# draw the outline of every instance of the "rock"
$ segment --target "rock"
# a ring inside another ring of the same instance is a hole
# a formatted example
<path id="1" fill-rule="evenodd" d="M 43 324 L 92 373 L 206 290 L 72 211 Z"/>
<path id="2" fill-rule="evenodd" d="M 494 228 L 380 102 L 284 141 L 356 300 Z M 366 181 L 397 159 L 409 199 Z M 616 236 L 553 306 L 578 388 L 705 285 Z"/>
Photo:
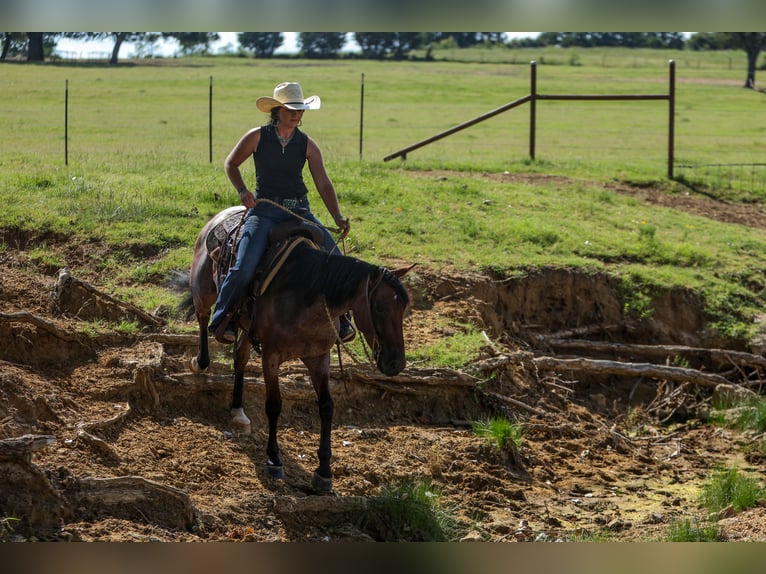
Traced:
<path id="1" fill-rule="evenodd" d="M 459 540 L 461 542 L 483 542 L 484 540 L 480 533 L 476 531 L 471 531 Z"/>

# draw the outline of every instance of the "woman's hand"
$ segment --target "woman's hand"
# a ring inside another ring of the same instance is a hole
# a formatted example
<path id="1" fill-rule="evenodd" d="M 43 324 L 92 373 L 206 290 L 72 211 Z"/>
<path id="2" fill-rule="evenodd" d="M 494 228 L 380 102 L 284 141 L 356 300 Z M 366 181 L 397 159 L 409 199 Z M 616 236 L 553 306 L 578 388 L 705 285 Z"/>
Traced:
<path id="1" fill-rule="evenodd" d="M 243 205 L 248 208 L 252 208 L 256 206 L 256 201 L 254 196 L 252 192 L 251 192 L 245 188 L 239 190 L 239 194 L 240 200 Z"/>
<path id="2" fill-rule="evenodd" d="M 350 231 L 350 221 L 348 218 L 344 218 L 342 215 L 338 215 L 338 216 L 334 218 L 336 224 L 342 232 L 340 238 L 340 239 L 344 239 Z"/>

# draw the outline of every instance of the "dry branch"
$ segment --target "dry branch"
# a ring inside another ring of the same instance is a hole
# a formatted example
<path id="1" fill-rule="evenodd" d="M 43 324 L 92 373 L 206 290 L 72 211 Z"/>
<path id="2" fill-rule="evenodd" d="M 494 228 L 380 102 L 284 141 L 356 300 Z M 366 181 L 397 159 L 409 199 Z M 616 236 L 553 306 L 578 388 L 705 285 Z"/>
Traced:
<path id="1" fill-rule="evenodd" d="M 199 334 L 180 334 L 158 333 L 141 334 L 138 339 L 151 341 L 164 344 L 193 347 L 199 345 Z M 216 340 L 211 338 L 211 342 Z"/>
<path id="2" fill-rule="evenodd" d="M 42 449 L 56 441 L 55 437 L 48 435 L 28 435 L 0 440 L 0 461 L 17 461 L 30 463 L 32 453 Z"/>
<path id="3" fill-rule="evenodd" d="M 541 418 L 545 418 L 545 413 L 516 399 L 493 392 L 489 391 L 484 391 L 485 394 L 495 399 L 507 404 L 527 411 Z"/>
<path id="4" fill-rule="evenodd" d="M 114 478 L 83 478 L 78 481 L 77 490 L 74 494 L 77 504 L 97 513 L 105 512 L 117 516 L 128 514 L 127 518 L 142 518 L 150 522 L 160 523 L 171 527 L 191 529 L 194 519 L 194 509 L 188 496 L 183 490 L 135 476 L 123 476 Z"/>
<path id="5" fill-rule="evenodd" d="M 730 381 L 719 375 L 711 373 L 704 373 L 694 369 L 666 366 L 644 363 L 628 363 L 613 361 L 587 359 L 583 358 L 562 359 L 546 356 L 533 358 L 533 363 L 539 370 L 568 370 L 601 375 L 642 376 L 656 379 L 691 383 L 702 386 L 714 388 L 719 385 L 734 385 Z"/>
<path id="6" fill-rule="evenodd" d="M 53 335 L 60 340 L 74 342 L 79 341 L 77 335 L 61 329 L 54 324 L 36 315 L 22 311 L 11 313 L 0 313 L 0 320 L 10 323 L 13 322 L 28 323 L 36 327 Z"/>
<path id="7" fill-rule="evenodd" d="M 56 281 L 50 294 L 51 310 L 61 312 L 68 312 L 84 318 L 103 318 L 109 320 L 118 320 L 123 316 L 131 316 L 145 325 L 159 327 L 165 324 L 163 320 L 147 313 L 134 305 L 115 298 L 80 280 L 73 277 L 67 267 L 59 270 Z M 118 312 L 114 313 L 115 308 Z"/>
<path id="8" fill-rule="evenodd" d="M 124 406 L 120 406 L 120 412 L 110 418 L 102 420 L 89 422 L 82 422 L 78 424 L 78 428 L 82 428 L 84 430 L 90 432 L 96 430 L 103 430 L 120 425 L 131 413 L 131 408 L 129 404 L 125 404 Z"/>
<path id="9" fill-rule="evenodd" d="M 406 394 L 422 394 L 427 391 L 418 390 L 417 387 L 427 387 L 440 386 L 475 387 L 476 379 L 468 374 L 450 369 L 407 369 L 398 375 L 391 377 L 369 369 L 347 367 L 345 371 L 350 382 L 373 385 L 390 392 Z"/>
<path id="10" fill-rule="evenodd" d="M 111 446 L 105 441 L 89 433 L 79 424 L 77 433 L 78 439 L 113 462 L 120 462 L 120 458 Z"/>
<path id="11" fill-rule="evenodd" d="M 762 368 L 766 367 L 766 357 L 754 354 L 723 349 L 704 348 L 674 345 L 647 345 L 614 343 L 576 339 L 551 339 L 546 342 L 553 348 L 561 350 L 568 350 L 637 355 L 642 356 L 664 358 L 671 356 L 706 356 L 713 360 L 723 364 L 727 363 L 736 365 Z"/>

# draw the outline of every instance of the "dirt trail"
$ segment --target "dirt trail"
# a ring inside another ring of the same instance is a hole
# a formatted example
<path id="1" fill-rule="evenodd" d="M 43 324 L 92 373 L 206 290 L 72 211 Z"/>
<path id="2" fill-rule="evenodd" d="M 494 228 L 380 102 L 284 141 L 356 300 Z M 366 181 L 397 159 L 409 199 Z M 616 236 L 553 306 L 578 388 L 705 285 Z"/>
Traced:
<path id="1" fill-rule="evenodd" d="M 697 416 L 711 389 L 646 378 L 536 370 L 534 357 L 554 352 L 544 341 L 567 332 L 626 343 L 711 344 L 698 338 L 704 320 L 693 294 L 667 293 L 650 325 L 626 324 L 609 278 L 546 269 L 523 280 L 505 281 L 420 269 L 405 278 L 414 303 L 406 322 L 406 340 L 422 343 L 446 337 L 452 328 L 445 319 L 469 321 L 487 332 L 487 345 L 480 360 L 462 372 L 428 371 L 412 365 L 392 381 L 345 357 L 343 373 L 334 364 L 332 387 L 337 409 L 333 434 L 336 497 L 315 496 L 309 488 L 318 443 L 316 403 L 306 374 L 297 363 L 283 368 L 285 401 L 280 430 L 287 477 L 280 482 L 260 472 L 265 456 L 265 416 L 257 360 L 248 376 L 245 403 L 254 428 L 253 436 L 233 436 L 229 427 L 230 372 L 224 349 L 214 346 L 215 362 L 210 376 L 192 376 L 185 364 L 194 351 L 187 338 L 167 336 L 152 326 L 136 337 L 110 333 L 94 337 L 83 334 L 82 321 L 50 307 L 50 294 L 56 270 L 40 268 L 30 261 L 25 245 L 3 251 L 0 284 L 0 436 L 0 491 L 10 493 L 0 504 L 0 540 L 225 540 L 286 541 L 421 540 L 431 535 L 413 524 L 402 524 L 379 503 L 381 487 L 403 480 L 428 478 L 441 492 L 440 502 L 453 518 L 456 539 L 497 541 L 576 540 L 598 536 L 616 540 L 662 540 L 673 520 L 702 516 L 697 504 L 700 484 L 717 464 L 735 464 L 745 472 L 763 473 L 765 460 L 751 447 L 758 438 L 699 423 Z M 525 435 L 520 449 L 496 450 L 471 431 L 470 422 L 498 413 L 524 422 Z M 724 518 L 720 523 L 728 540 L 766 540 L 766 509 L 760 507 Z M 104 250 L 99 247 L 61 243 L 60 250 L 79 268 Z M 9 447 L 8 440 L 26 435 L 51 437 Z M 644 190 L 647 201 L 670 201 L 667 197 Z M 78 278 L 98 287 L 98 276 Z"/>

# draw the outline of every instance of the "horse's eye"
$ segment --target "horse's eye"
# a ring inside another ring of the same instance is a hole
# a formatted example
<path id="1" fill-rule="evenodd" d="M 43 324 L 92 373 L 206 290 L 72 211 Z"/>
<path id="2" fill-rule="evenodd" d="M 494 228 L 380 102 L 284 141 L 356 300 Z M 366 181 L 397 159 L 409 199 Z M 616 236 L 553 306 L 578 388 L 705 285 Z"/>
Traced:
<path id="1" fill-rule="evenodd" d="M 385 314 L 387 310 L 385 305 L 379 301 L 375 300 L 372 304 L 372 310 L 374 314 L 379 315 L 383 315 Z"/>

